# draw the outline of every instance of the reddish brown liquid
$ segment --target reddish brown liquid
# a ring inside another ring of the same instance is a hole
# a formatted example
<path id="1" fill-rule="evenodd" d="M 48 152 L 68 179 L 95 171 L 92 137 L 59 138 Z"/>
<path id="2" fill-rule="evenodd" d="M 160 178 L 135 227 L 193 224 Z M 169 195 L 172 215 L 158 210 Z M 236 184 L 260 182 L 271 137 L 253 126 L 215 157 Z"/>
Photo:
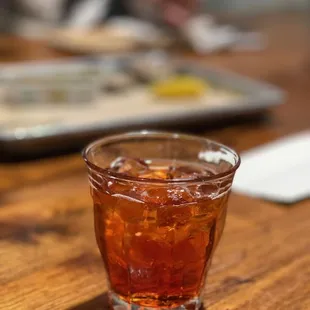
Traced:
<path id="1" fill-rule="evenodd" d="M 95 227 L 97 241 L 108 275 L 112 290 L 127 302 L 150 307 L 174 307 L 183 304 L 187 301 L 198 296 L 203 285 L 210 263 L 213 251 L 222 233 L 225 220 L 228 194 L 224 193 L 218 198 L 209 198 L 216 189 L 213 185 L 173 186 L 142 185 L 133 184 L 129 182 L 121 183 L 114 180 L 103 180 L 102 187 L 91 188 L 94 201 Z M 168 164 L 164 170 L 161 162 L 160 168 L 153 164 L 152 175 L 160 178 L 168 173 Z"/>

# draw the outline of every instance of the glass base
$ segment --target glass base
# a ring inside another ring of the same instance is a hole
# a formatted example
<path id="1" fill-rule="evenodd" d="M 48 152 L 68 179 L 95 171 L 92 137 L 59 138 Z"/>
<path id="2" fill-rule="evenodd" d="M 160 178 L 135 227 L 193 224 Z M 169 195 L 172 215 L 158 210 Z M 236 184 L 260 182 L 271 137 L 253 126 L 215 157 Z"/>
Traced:
<path id="1" fill-rule="evenodd" d="M 111 307 L 112 310 L 168 310 L 166 309 L 175 310 L 200 310 L 202 309 L 202 305 L 201 301 L 197 298 L 191 300 L 180 306 L 171 308 L 172 307 L 155 307 L 157 308 L 141 306 L 133 304 L 129 304 L 118 297 L 115 293 L 111 292 L 109 294 L 110 299 Z"/>

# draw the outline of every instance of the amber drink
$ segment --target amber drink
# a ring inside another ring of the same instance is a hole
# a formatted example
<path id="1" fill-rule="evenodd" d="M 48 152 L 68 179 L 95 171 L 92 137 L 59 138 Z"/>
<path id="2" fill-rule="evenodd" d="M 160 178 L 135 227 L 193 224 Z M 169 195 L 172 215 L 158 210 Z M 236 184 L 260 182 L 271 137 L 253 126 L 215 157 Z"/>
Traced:
<path id="1" fill-rule="evenodd" d="M 94 218 L 96 238 L 108 276 L 112 306 L 118 309 L 199 309 L 201 296 L 214 251 L 222 234 L 226 217 L 227 203 L 234 174 L 239 164 L 239 157 L 235 152 L 224 146 L 208 140 L 192 136 L 152 132 L 139 132 L 106 138 L 95 142 L 85 149 L 84 158 L 88 166 L 91 191 L 94 203 Z"/>

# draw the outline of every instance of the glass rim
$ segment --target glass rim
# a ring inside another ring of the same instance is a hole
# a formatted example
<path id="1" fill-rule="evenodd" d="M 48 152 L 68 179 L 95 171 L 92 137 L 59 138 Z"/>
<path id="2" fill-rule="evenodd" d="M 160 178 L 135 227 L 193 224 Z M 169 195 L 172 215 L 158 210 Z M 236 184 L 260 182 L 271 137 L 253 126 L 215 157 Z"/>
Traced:
<path id="1" fill-rule="evenodd" d="M 231 148 L 213 140 L 199 136 L 191 135 L 190 134 L 176 133 L 165 131 L 142 130 L 140 131 L 134 131 L 121 134 L 110 135 L 96 140 L 88 144 L 82 151 L 82 156 L 87 166 L 94 170 L 96 172 L 114 179 L 124 181 L 128 181 L 137 183 L 163 184 L 169 185 L 176 184 L 191 184 L 208 182 L 222 179 L 234 174 L 242 162 L 239 154 Z M 208 144 L 211 144 L 224 149 L 232 154 L 236 157 L 236 162 L 226 171 L 210 176 L 198 176 L 194 178 L 176 179 L 166 179 L 144 178 L 126 175 L 127 174 L 112 171 L 107 168 L 103 168 L 95 164 L 90 160 L 88 155 L 91 150 L 100 145 L 105 145 L 112 142 L 118 143 L 116 142 L 129 141 L 135 138 L 168 138 L 178 140 L 188 140 L 204 142 Z"/>

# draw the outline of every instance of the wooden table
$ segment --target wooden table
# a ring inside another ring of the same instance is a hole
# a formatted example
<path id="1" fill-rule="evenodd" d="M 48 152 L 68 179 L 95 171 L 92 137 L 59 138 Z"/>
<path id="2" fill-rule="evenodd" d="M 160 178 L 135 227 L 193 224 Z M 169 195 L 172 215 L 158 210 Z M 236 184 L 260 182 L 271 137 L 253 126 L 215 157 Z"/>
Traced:
<path id="1" fill-rule="evenodd" d="M 104 276 L 103 266 L 94 241 L 91 200 L 88 193 L 86 172 L 79 154 L 37 161 L 29 163 L 0 164 L 0 309 L 30 309 L 72 309 L 76 310 L 107 309 L 105 290 L 107 286 Z M 205 307 L 211 310 L 241 309 L 300 310 L 310 309 L 310 204 L 309 200 L 287 207 L 260 200 L 232 194 L 225 232 L 214 258 L 205 295 Z M 237 125 L 202 133 L 232 146 L 242 151 L 285 135 L 309 128 L 310 122 L 310 38 L 305 19 L 300 15 L 272 16 L 257 19 L 252 23 L 270 36 L 270 44 L 267 50 L 259 53 L 240 53 L 207 57 L 202 61 L 227 68 L 277 84 L 288 92 L 287 104 L 272 109 L 270 120 L 261 123 Z M 1 59 L 6 61 L 57 57 L 61 54 L 41 45 L 16 38 L 0 37 Z"/>

